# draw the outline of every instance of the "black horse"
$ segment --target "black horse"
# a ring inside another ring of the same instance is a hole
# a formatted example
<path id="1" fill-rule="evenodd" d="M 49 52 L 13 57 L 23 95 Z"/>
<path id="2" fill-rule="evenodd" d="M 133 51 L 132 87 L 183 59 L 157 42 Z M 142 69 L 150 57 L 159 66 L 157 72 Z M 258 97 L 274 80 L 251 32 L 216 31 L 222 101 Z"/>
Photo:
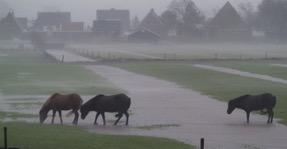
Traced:
<path id="1" fill-rule="evenodd" d="M 247 119 L 247 123 L 249 123 L 249 118 L 251 110 L 252 111 L 260 110 L 262 111 L 265 109 L 267 109 L 268 116 L 268 120 L 267 123 L 272 123 L 274 114 L 273 109 L 275 107 L 276 103 L 276 97 L 273 95 L 269 93 L 263 93 L 265 94 L 255 95 L 245 95 L 241 96 L 229 101 L 228 106 L 227 113 L 230 115 L 235 108 L 243 109 L 246 113 Z"/>
<path id="2" fill-rule="evenodd" d="M 117 119 L 118 118 L 115 122 L 114 125 L 117 125 L 118 122 L 122 117 L 124 113 L 126 117 L 126 125 L 128 125 L 129 116 L 128 112 L 131 102 L 130 98 L 127 95 L 123 94 L 118 94 L 109 96 L 103 95 L 98 95 L 94 97 L 81 106 L 80 113 L 81 111 L 81 117 L 83 120 L 87 116 L 90 111 L 94 111 L 97 112 L 94 123 L 95 126 L 97 123 L 97 119 L 99 115 L 100 114 L 101 114 L 103 121 L 104 125 L 106 124 L 105 119 L 105 112 L 118 112 L 118 114 L 116 114 Z"/>

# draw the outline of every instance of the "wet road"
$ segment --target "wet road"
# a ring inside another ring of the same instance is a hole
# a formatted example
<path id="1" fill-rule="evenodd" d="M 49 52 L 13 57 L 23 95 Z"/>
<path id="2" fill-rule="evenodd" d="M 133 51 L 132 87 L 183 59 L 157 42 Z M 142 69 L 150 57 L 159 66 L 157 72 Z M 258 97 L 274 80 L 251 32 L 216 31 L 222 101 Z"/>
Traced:
<path id="1" fill-rule="evenodd" d="M 191 90 L 182 88 L 173 83 L 147 76 L 137 74 L 116 68 L 107 66 L 87 66 L 87 68 L 103 76 L 112 82 L 117 86 L 129 92 L 128 94 L 132 99 L 130 122 L 130 127 L 118 126 L 119 127 L 108 126 L 92 126 L 86 123 L 80 125 L 92 132 L 96 132 L 110 134 L 122 134 L 143 135 L 164 137 L 171 138 L 195 145 L 199 144 L 200 137 L 206 138 L 207 149 L 238 149 L 249 148 L 272 149 L 287 149 L 287 127 L 277 123 L 273 124 L 266 124 L 267 116 L 251 115 L 251 122 L 249 125 L 245 123 L 246 119 L 244 112 L 238 110 L 230 115 L 226 114 L 227 103 L 221 102 Z M 91 118 L 90 123 L 93 123 Z"/>

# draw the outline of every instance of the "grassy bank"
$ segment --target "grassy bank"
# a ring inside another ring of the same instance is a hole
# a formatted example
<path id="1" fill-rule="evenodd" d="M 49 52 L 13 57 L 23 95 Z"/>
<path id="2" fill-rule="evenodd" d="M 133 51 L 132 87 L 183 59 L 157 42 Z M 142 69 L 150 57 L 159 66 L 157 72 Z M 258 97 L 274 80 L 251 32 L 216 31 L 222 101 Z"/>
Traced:
<path id="1" fill-rule="evenodd" d="M 135 136 L 117 136 L 93 134 L 76 127 L 69 126 L 53 125 L 44 125 L 21 123 L 0 123 L 0 127 L 8 126 L 8 145 L 20 147 L 22 149 L 81 149 L 79 148 L 88 149 L 98 149 L 96 148 L 105 149 L 156 149 L 160 148 L 171 149 L 190 149 L 194 148 L 189 145 L 176 141 L 168 139 L 160 138 L 147 137 Z M 3 140 L 3 135 L 0 135 L 0 140 Z M 1 133 L 4 131 L 0 131 Z"/>
<path id="2" fill-rule="evenodd" d="M 192 64 L 172 63 L 142 63 L 124 64 L 117 64 L 113 66 L 115 66 L 135 72 L 153 76 L 158 78 L 163 79 L 174 82 L 184 87 L 193 89 L 202 93 L 223 101 L 226 101 L 244 94 L 257 94 L 261 93 L 268 92 L 275 94 L 278 98 L 278 102 L 275 111 L 275 116 L 282 119 L 283 124 L 287 124 L 287 92 L 286 94 L 287 86 L 284 85 L 256 79 L 252 79 L 223 73 L 192 67 Z"/>

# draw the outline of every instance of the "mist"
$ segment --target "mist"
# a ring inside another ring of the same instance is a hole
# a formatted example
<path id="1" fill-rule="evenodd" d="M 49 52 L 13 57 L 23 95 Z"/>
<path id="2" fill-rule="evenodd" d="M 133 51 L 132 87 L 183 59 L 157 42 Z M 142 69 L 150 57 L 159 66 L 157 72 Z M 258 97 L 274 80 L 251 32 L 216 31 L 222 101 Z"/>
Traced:
<path id="1" fill-rule="evenodd" d="M 84 21 L 88 23 L 92 23 L 92 20 L 96 19 L 96 9 L 107 9 L 111 8 L 124 9 L 129 9 L 131 13 L 131 17 L 137 16 L 142 19 L 148 12 L 151 8 L 155 9 L 156 13 L 161 14 L 167 7 L 172 0 L 116 0 L 118 1 L 108 0 L 103 1 L 97 0 L 51 0 L 47 1 L 31 0 L 10 0 L 5 2 L 9 4 L 9 5 L 15 12 L 16 15 L 22 17 L 27 17 L 31 19 L 35 19 L 38 11 L 70 11 L 72 14 L 72 19 L 76 21 Z M 196 4 L 206 15 L 211 17 L 214 16 L 214 12 L 220 9 L 226 2 L 226 0 L 193 0 Z M 229 0 L 235 7 L 242 2 L 250 2 L 255 5 L 259 3 L 262 0 Z"/>

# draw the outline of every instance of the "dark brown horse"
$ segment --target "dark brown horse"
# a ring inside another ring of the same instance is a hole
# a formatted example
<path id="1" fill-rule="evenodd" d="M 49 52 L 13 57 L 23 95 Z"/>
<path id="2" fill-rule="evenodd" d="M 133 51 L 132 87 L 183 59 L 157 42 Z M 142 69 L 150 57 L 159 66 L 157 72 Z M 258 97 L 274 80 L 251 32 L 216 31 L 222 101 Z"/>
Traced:
<path id="1" fill-rule="evenodd" d="M 51 120 L 52 125 L 54 122 L 54 118 L 56 114 L 57 110 L 58 111 L 61 123 L 62 125 L 63 123 L 61 111 L 64 110 L 73 110 L 69 113 L 71 114 L 74 113 L 75 115 L 75 117 L 73 121 L 73 124 L 77 125 L 79 114 L 78 115 L 78 110 L 80 109 L 82 102 L 82 101 L 81 97 L 77 94 L 71 94 L 63 95 L 56 93 L 55 93 L 45 102 L 40 110 L 39 114 L 40 118 L 40 123 L 43 123 L 47 117 L 49 111 L 51 110 L 53 111 L 52 122 Z"/>
<path id="2" fill-rule="evenodd" d="M 105 119 L 105 112 L 117 112 L 116 117 L 118 117 L 119 118 L 115 121 L 114 125 L 116 125 L 123 115 L 124 113 L 126 117 L 126 125 L 128 125 L 129 116 L 128 112 L 131 102 L 130 98 L 127 95 L 123 94 L 117 94 L 115 95 L 108 96 L 102 95 L 98 95 L 94 97 L 81 106 L 81 110 L 80 108 L 81 113 L 81 117 L 83 120 L 87 116 L 90 111 L 94 111 L 97 112 L 94 123 L 95 126 L 97 123 L 97 119 L 99 115 L 100 114 L 101 114 L 103 121 L 104 125 L 106 124 Z"/>
<path id="3" fill-rule="evenodd" d="M 268 116 L 268 120 L 267 123 L 272 123 L 274 114 L 273 109 L 275 107 L 276 103 L 276 97 L 273 95 L 269 93 L 263 93 L 265 94 L 255 95 L 245 95 L 241 96 L 229 101 L 228 106 L 227 113 L 230 114 L 231 114 L 234 109 L 237 108 L 244 110 L 246 113 L 247 119 L 247 123 L 249 123 L 249 118 L 251 110 L 252 111 L 262 110 L 267 109 Z"/>

